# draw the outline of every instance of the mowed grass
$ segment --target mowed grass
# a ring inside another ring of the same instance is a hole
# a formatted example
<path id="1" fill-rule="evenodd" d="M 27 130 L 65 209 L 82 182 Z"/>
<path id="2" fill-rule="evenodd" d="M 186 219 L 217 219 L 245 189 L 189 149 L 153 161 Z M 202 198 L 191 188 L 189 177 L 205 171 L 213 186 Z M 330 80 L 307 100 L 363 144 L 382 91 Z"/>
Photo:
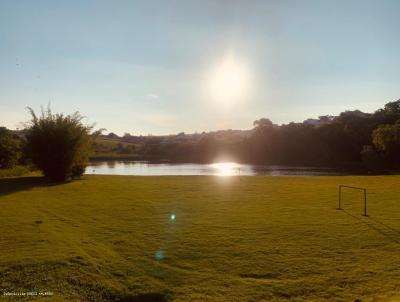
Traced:
<path id="1" fill-rule="evenodd" d="M 18 297 L 0 296 L 0 301 L 154 301 L 329 301 L 392 301 L 400 291 L 400 177 L 392 176 L 370 177 L 150 177 L 113 176 L 85 176 L 82 180 L 60 185 L 46 185 L 40 177 L 0 180 L 0 295 L 4 292 L 52 291 L 54 295 L 49 297 Z M 345 211 L 337 211 L 337 188 L 339 184 L 367 187 L 368 191 L 369 218 L 361 216 L 363 199 L 360 192 L 346 190 L 343 199 Z"/>

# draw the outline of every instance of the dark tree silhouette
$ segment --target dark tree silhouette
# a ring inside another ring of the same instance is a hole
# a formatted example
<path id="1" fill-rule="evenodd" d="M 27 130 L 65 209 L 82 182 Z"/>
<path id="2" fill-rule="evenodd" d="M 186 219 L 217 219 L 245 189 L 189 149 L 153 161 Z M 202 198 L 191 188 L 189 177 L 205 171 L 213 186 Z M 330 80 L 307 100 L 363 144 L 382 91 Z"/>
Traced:
<path id="1" fill-rule="evenodd" d="M 27 150 L 33 162 L 44 174 L 50 181 L 65 181 L 83 174 L 91 150 L 92 140 L 90 133 L 94 127 L 82 124 L 83 117 L 77 112 L 71 115 L 57 114 L 53 114 L 50 109 L 42 110 L 41 115 L 38 117 L 32 109 L 28 108 L 32 117 L 27 129 Z"/>

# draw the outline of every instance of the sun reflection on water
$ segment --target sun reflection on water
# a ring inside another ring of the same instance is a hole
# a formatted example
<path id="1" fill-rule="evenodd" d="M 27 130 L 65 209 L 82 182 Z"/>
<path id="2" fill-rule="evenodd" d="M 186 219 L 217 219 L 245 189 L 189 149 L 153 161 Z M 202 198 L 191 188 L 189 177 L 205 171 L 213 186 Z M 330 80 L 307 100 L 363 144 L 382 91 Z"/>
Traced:
<path id="1" fill-rule="evenodd" d="M 222 176 L 231 176 L 240 175 L 240 165 L 236 163 L 232 162 L 221 162 L 217 163 L 214 163 L 210 165 L 215 171 L 216 172 L 215 175 Z"/>

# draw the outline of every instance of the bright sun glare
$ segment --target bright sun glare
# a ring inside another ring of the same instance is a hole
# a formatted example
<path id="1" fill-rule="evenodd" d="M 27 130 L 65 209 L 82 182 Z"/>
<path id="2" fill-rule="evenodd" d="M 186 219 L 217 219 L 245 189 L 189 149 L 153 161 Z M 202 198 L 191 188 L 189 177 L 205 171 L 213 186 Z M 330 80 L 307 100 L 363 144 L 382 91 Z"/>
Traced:
<path id="1" fill-rule="evenodd" d="M 233 162 L 222 162 L 218 163 L 214 163 L 210 166 L 216 170 L 216 175 L 221 176 L 231 176 L 238 175 L 239 171 L 239 165 Z"/>
<path id="2" fill-rule="evenodd" d="M 248 97 L 250 92 L 250 75 L 247 66 L 234 56 L 232 55 L 226 55 L 219 64 L 216 65 L 207 76 L 207 90 L 213 102 L 217 102 L 224 107 L 230 107 L 234 105 Z"/>

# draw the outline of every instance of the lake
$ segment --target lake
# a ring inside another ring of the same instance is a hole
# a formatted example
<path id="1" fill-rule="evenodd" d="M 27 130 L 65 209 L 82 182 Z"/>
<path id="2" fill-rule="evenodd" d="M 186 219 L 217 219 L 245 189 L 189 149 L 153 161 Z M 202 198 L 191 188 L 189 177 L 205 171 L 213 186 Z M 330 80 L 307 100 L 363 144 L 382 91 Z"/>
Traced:
<path id="1" fill-rule="evenodd" d="M 242 164 L 231 162 L 222 162 L 210 164 L 176 163 L 155 163 L 140 161 L 122 161 L 115 160 L 111 161 L 99 161 L 91 162 L 86 169 L 86 174 L 111 175 L 139 175 L 143 176 L 170 175 L 205 175 L 228 176 L 238 176 L 243 175 L 248 176 L 259 175 L 282 176 L 298 175 L 299 176 L 321 176 L 358 174 L 356 173 L 350 173 L 328 168 L 304 167 L 282 166 L 269 166 Z"/>

